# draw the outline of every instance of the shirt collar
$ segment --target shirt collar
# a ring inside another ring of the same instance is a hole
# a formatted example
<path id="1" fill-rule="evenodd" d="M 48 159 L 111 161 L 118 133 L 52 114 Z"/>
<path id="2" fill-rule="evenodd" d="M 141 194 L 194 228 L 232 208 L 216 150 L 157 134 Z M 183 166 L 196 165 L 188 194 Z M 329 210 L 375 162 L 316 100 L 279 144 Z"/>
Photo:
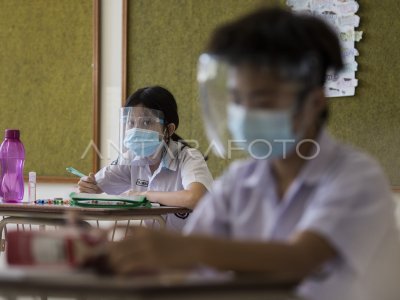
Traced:
<path id="1" fill-rule="evenodd" d="M 310 159 L 303 167 L 298 177 L 299 180 L 308 183 L 312 185 L 316 183 L 321 179 L 323 174 L 325 173 L 338 150 L 338 146 L 337 142 L 333 139 L 327 131 L 323 128 L 320 133 L 318 137 L 315 141 L 319 147 L 319 151 L 315 158 Z"/>
<path id="2" fill-rule="evenodd" d="M 298 180 L 312 184 L 316 183 L 322 176 L 336 151 L 337 145 L 335 141 L 323 127 L 315 141 L 319 147 L 319 152 L 316 157 L 307 161 L 302 168 L 296 180 Z M 271 164 L 269 160 L 256 160 L 252 163 L 254 170 L 252 173 L 242 184 L 246 187 L 255 187 L 260 184 L 260 179 L 263 178 L 263 181 L 268 180 L 272 175 Z"/>
<path id="3" fill-rule="evenodd" d="M 172 171 L 176 171 L 178 166 L 178 157 L 182 148 L 179 143 L 175 142 L 177 141 L 170 140 L 168 147 L 165 152 L 161 163 L 163 168 L 166 168 Z"/>
<path id="4" fill-rule="evenodd" d="M 163 157 L 161 161 L 160 168 L 165 168 L 174 171 L 176 171 L 178 166 L 178 157 L 180 150 L 180 145 L 176 142 L 172 140 L 170 140 L 168 147 L 165 147 Z M 134 157 L 131 164 L 132 166 L 143 167 L 147 165 L 149 165 L 150 161 L 149 158 L 136 156 L 137 157 Z"/>
<path id="5" fill-rule="evenodd" d="M 270 172 L 269 161 L 267 160 L 260 160 L 252 159 L 251 166 L 253 169 L 253 171 L 249 177 L 243 181 L 243 186 L 246 187 L 255 187 L 260 184 L 260 179 L 263 178 L 268 181 L 268 179 L 266 179 L 270 176 Z"/>

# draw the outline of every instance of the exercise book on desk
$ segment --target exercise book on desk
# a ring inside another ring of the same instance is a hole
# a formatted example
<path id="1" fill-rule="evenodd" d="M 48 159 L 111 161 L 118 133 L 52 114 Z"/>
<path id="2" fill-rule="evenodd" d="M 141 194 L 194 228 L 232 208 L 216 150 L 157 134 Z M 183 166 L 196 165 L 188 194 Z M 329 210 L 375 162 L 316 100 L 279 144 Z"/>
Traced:
<path id="1" fill-rule="evenodd" d="M 151 202 L 147 200 L 145 196 L 133 196 L 125 197 L 114 195 L 100 194 L 80 193 L 76 193 L 74 192 L 70 194 L 71 201 L 70 202 L 71 206 L 87 207 L 100 208 L 119 208 L 117 209 L 126 208 L 138 208 L 140 207 L 151 208 L 152 206 Z"/>

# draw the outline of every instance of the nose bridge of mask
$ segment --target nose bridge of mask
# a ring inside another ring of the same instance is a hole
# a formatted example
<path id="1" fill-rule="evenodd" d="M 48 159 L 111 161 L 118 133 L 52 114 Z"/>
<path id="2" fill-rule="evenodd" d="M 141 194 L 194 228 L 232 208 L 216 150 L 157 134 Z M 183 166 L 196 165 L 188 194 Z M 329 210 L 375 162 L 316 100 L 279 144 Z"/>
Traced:
<path id="1" fill-rule="evenodd" d="M 292 108 L 285 110 L 276 110 L 254 109 L 247 109 L 240 105 L 235 104 L 231 103 L 228 107 L 228 115 L 229 119 L 235 119 L 229 122 L 229 127 L 231 131 L 239 130 L 240 132 L 239 124 L 247 123 L 249 126 L 247 130 L 252 130 L 246 134 L 257 135 L 257 132 L 261 132 L 269 129 L 265 127 L 274 128 L 285 128 L 289 123 L 292 127 L 293 122 L 294 110 Z"/>
<path id="2" fill-rule="evenodd" d="M 161 134 L 158 131 L 141 128 L 136 127 L 132 127 L 134 128 L 127 129 L 125 133 L 125 136 L 128 137 L 134 137 L 141 140 L 142 142 L 146 138 L 150 140 L 155 140 L 157 136 L 157 140 Z"/>
<path id="3" fill-rule="evenodd" d="M 249 117 L 259 120 L 268 119 L 272 123 L 277 125 L 292 118 L 293 114 L 291 109 L 283 110 L 258 110 L 252 109 L 250 110 L 246 110 L 246 116 Z"/>
<path id="4" fill-rule="evenodd" d="M 250 127 L 247 129 L 253 132 L 247 132 L 247 136 L 251 136 L 255 139 L 265 139 L 265 131 L 275 131 L 273 135 L 275 139 L 290 139 L 294 131 L 292 119 L 292 110 L 291 109 L 287 110 L 250 110 L 246 111 L 245 117 L 245 121 L 249 123 Z"/>

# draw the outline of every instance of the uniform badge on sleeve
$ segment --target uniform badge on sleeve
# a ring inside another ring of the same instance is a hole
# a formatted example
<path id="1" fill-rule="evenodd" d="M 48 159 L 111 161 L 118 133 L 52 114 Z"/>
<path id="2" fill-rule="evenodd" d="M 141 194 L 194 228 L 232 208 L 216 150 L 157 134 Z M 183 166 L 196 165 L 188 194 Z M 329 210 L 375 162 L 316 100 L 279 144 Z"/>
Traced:
<path id="1" fill-rule="evenodd" d="M 191 213 L 175 213 L 175 216 L 181 219 L 186 219 L 189 215 Z"/>
<path id="2" fill-rule="evenodd" d="M 137 178 L 136 184 L 137 186 L 148 187 L 149 182 L 148 180 L 138 179 Z"/>

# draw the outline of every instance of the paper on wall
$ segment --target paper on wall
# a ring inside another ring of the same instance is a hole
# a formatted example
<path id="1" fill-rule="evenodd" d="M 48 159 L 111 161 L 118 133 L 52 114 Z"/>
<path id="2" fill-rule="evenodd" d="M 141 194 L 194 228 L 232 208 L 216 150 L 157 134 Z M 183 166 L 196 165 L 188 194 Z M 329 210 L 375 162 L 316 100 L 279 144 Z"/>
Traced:
<path id="1" fill-rule="evenodd" d="M 356 15 L 348 15 L 346 16 L 342 16 L 337 18 L 337 24 L 341 27 L 349 26 L 350 27 L 358 27 L 360 22 L 360 17 Z"/>
<path id="2" fill-rule="evenodd" d="M 346 1 L 348 2 L 336 3 L 336 4 L 333 8 L 335 13 L 342 15 L 351 15 L 355 14 L 358 10 L 359 8 L 359 4 L 355 1 Z"/>
<path id="3" fill-rule="evenodd" d="M 331 97 L 354 96 L 356 87 L 358 86 L 358 81 L 356 78 L 356 73 L 358 69 L 358 64 L 355 58 L 360 55 L 354 44 L 362 39 L 363 32 L 355 30 L 360 24 L 360 17 L 356 14 L 359 9 L 359 3 L 355 0 L 287 0 L 287 5 L 294 11 L 298 13 L 303 13 L 313 15 L 321 18 L 329 24 L 338 34 L 342 49 L 342 55 L 344 63 L 343 71 L 336 75 L 328 71 L 325 88 L 326 96 Z"/>

